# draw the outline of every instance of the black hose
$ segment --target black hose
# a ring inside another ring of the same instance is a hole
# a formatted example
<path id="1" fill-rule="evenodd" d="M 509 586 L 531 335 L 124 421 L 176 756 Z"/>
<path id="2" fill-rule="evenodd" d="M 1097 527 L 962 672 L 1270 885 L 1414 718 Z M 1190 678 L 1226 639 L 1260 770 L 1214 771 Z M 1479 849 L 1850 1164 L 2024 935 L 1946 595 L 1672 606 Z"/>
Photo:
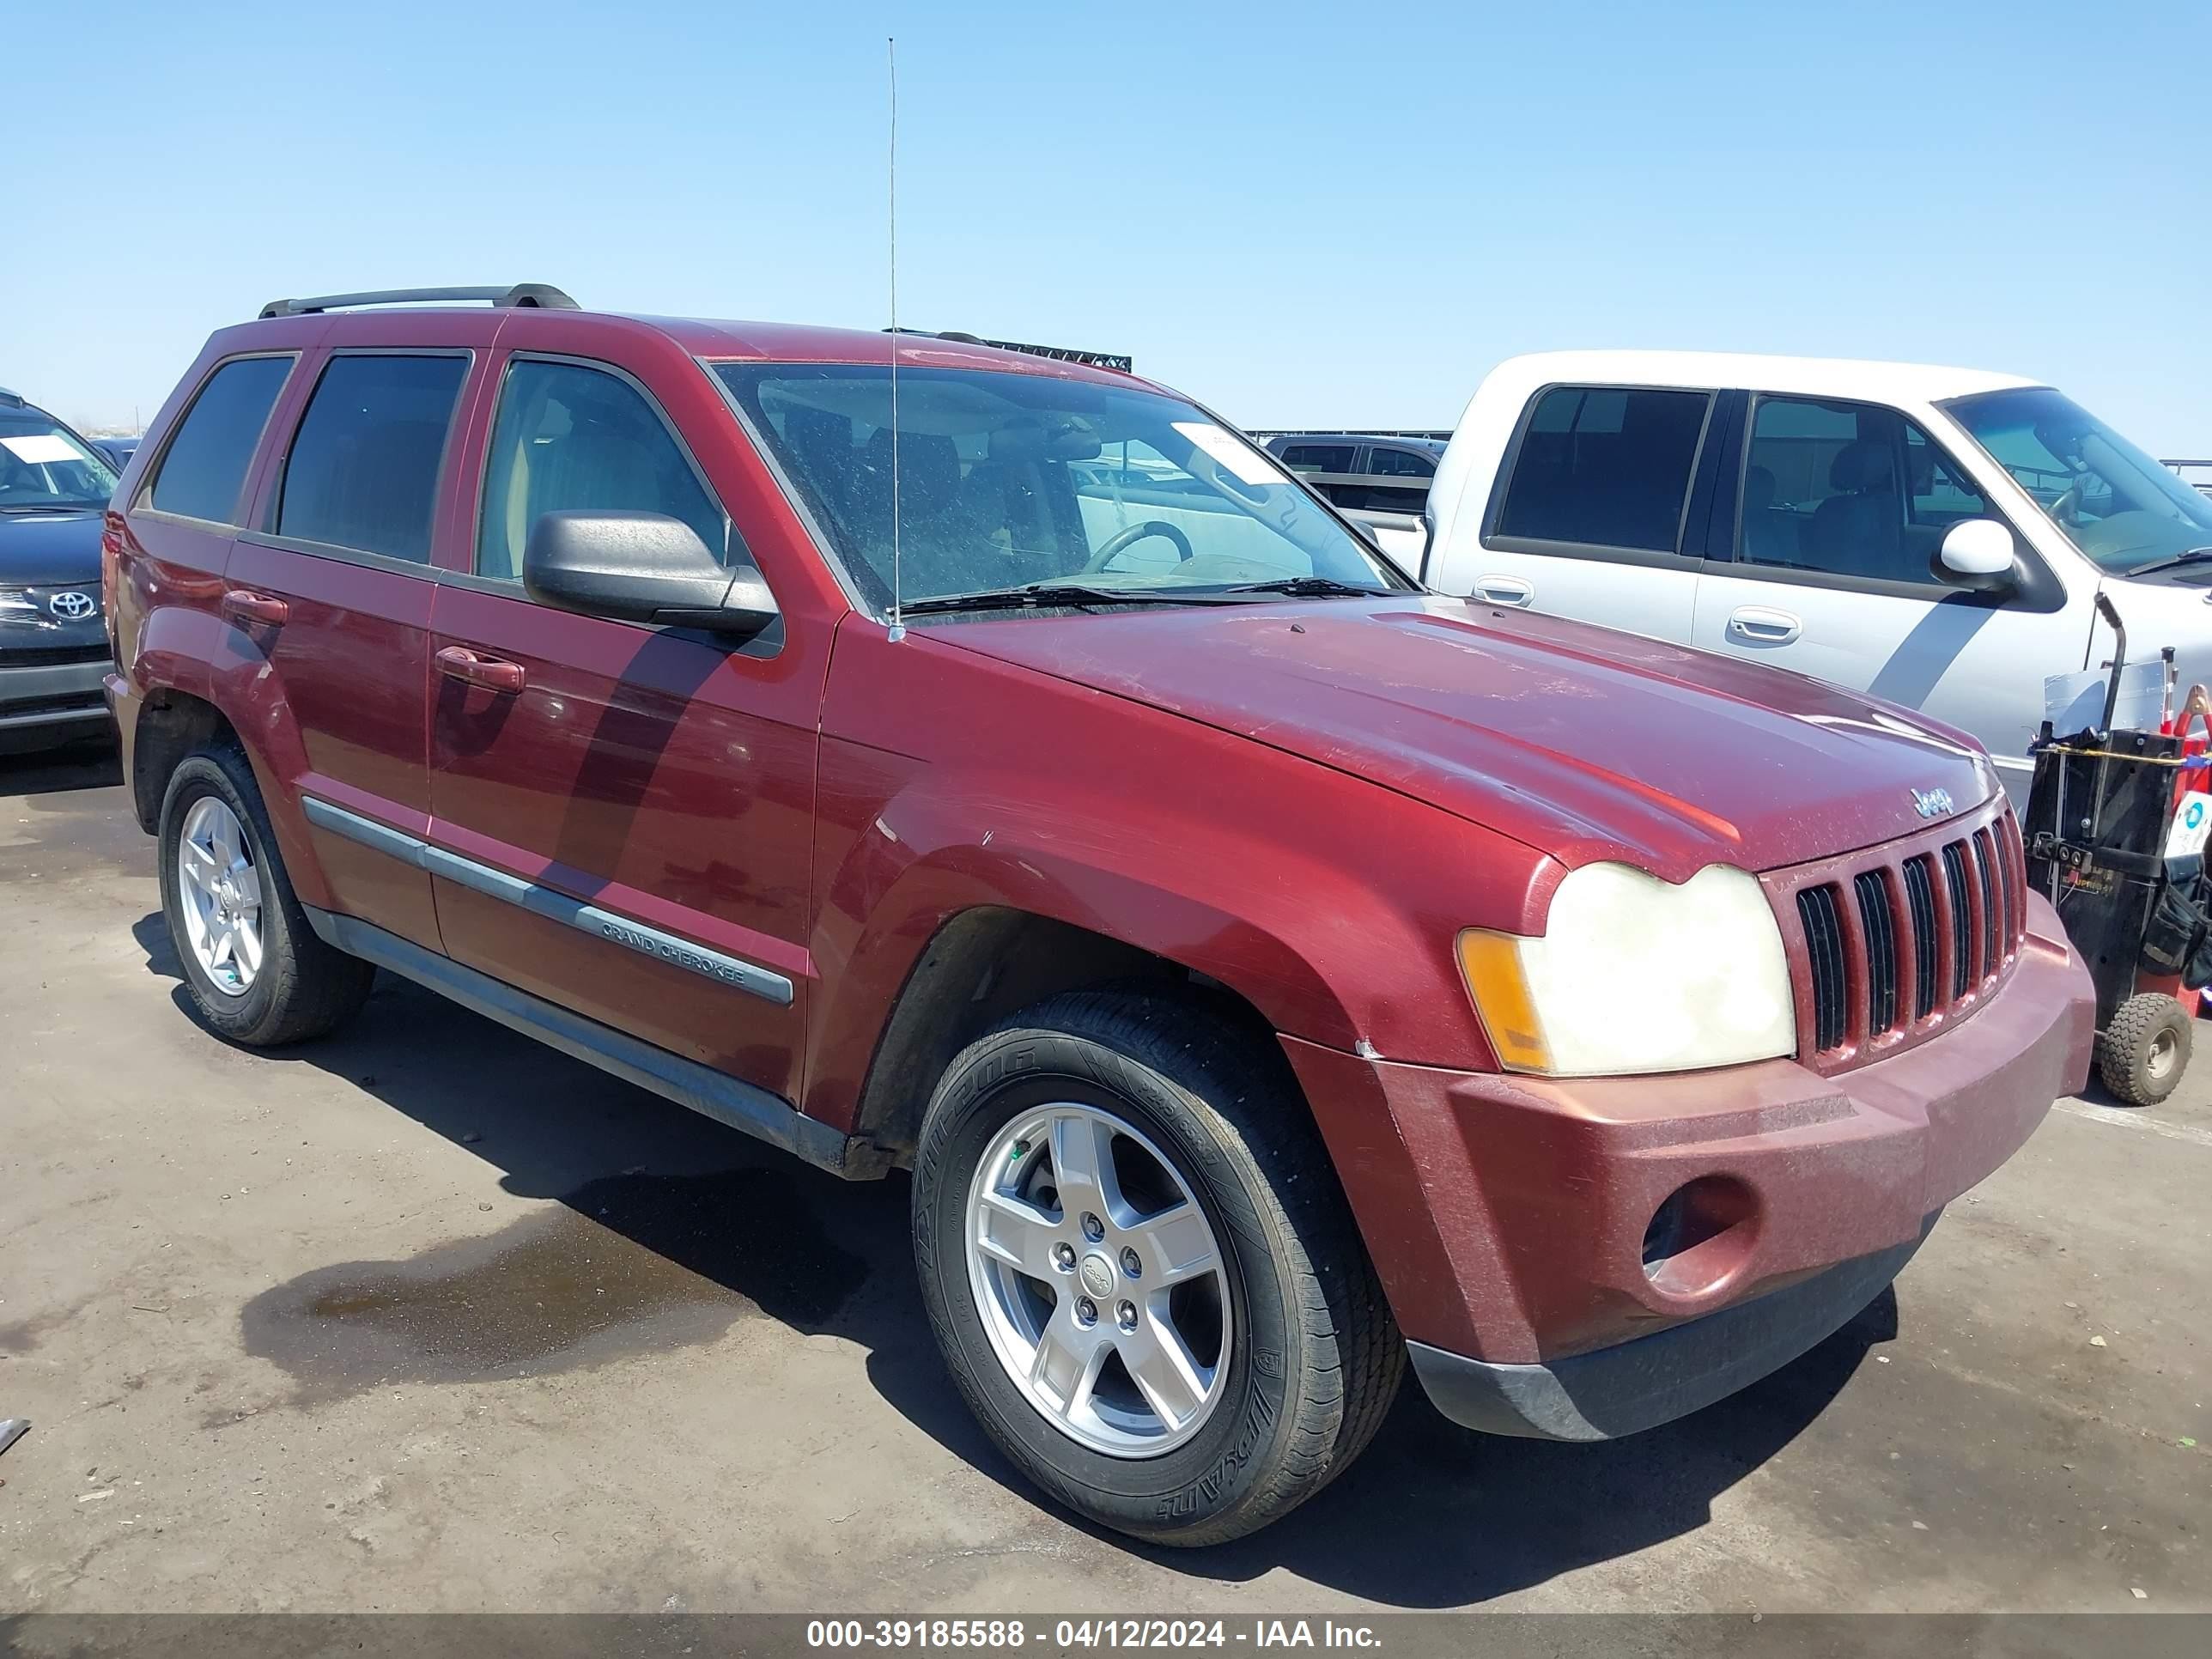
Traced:
<path id="1" fill-rule="evenodd" d="M 2094 603 L 2097 610 L 2112 629 L 2117 637 L 2100 729 L 2109 733 L 2112 729 L 2120 689 L 2120 677 L 2126 662 L 2126 630 L 2116 607 L 2107 594 L 2100 589 L 2095 596 Z"/>

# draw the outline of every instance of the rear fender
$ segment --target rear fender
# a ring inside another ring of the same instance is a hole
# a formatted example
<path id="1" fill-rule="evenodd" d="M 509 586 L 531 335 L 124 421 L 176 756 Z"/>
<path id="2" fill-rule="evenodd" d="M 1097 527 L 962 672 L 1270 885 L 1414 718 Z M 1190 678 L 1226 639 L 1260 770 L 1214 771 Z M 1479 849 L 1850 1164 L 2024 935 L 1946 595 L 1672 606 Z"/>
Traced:
<path id="1" fill-rule="evenodd" d="M 140 720 L 167 690 L 198 698 L 215 708 L 231 726 L 252 766 L 286 869 L 298 897 L 307 904 L 329 908 L 331 896 L 301 811 L 297 782 L 309 769 L 304 741 L 277 675 L 252 635 L 213 613 L 178 605 L 158 606 L 147 612 L 126 671 L 130 684 L 142 699 Z"/>

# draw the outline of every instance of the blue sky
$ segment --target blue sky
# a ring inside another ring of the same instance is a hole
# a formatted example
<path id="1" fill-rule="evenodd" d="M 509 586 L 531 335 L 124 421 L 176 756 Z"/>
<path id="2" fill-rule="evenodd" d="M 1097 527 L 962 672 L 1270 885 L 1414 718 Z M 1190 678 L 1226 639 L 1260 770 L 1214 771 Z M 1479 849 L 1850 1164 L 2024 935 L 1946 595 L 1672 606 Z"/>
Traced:
<path id="1" fill-rule="evenodd" d="M 437 282 L 553 281 L 592 307 L 879 326 L 885 319 L 884 37 L 900 41 L 900 310 L 907 324 L 1115 349 L 1246 424 L 1449 425 L 1486 368 L 1518 349 L 1616 344 L 1829 353 L 1961 362 L 2051 379 L 2158 453 L 2209 454 L 2212 6 L 2177 4 L 1517 5 L 872 5 L 711 3 L 174 3 L 15 9 L 0 51 L 12 202 L 0 215 L 0 380 L 88 423 L 149 417 L 208 331 L 279 295 Z"/>

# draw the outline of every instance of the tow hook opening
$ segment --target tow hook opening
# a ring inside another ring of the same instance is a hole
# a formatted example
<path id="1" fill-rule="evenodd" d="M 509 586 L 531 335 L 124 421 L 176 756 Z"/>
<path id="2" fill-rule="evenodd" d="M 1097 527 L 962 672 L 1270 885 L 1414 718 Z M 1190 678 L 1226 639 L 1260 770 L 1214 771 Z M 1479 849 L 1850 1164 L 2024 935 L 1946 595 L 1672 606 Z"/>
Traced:
<path id="1" fill-rule="evenodd" d="M 1693 1297 L 1712 1290 L 1727 1279 L 1747 1255 L 1755 1238 L 1759 1206 L 1752 1188 L 1734 1176 L 1713 1175 L 1698 1177 L 1678 1188 L 1658 1205 L 1645 1230 L 1641 1256 L 1645 1275 L 1656 1289 L 1673 1297 Z"/>

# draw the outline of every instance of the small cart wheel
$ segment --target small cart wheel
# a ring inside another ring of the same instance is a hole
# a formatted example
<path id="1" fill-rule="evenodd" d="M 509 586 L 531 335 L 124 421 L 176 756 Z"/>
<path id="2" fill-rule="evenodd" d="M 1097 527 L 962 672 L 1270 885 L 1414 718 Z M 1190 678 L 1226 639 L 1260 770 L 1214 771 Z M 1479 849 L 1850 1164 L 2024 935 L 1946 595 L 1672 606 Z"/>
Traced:
<path id="1" fill-rule="evenodd" d="M 2136 995 L 2123 1004 L 2098 1042 L 2099 1070 L 2105 1085 L 2117 1098 L 2134 1105 L 2154 1105 L 2164 1101 L 2175 1089 L 2189 1060 L 2194 1029 L 2179 1000 L 2165 994 L 2148 993 Z"/>

